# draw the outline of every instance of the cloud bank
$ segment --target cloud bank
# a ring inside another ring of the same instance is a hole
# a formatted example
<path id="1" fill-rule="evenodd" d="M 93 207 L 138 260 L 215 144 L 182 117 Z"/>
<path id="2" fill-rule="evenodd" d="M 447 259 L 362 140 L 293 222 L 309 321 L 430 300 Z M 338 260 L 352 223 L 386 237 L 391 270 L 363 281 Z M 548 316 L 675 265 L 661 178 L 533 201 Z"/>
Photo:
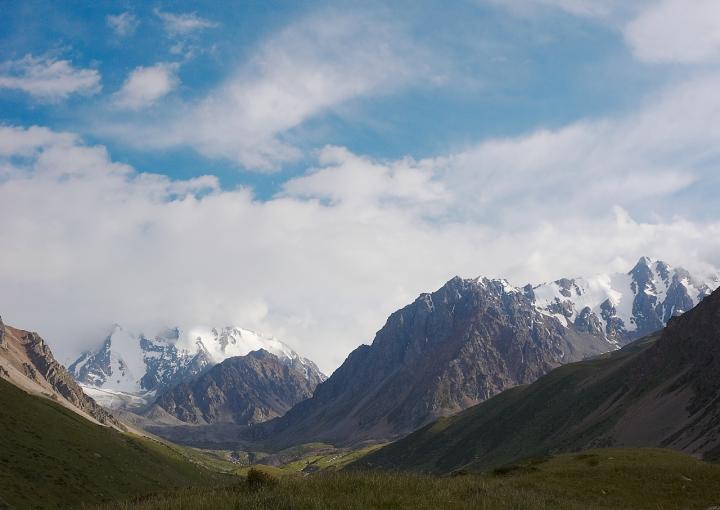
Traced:
<path id="1" fill-rule="evenodd" d="M 720 3 L 713 0 L 697 0 L 691 3 L 681 0 L 663 0 L 648 7 L 625 28 L 625 37 L 635 56 L 640 60 L 650 62 L 690 63 L 717 62 L 720 58 Z"/>
<path id="2" fill-rule="evenodd" d="M 41 128 L 2 127 L 0 138 L 0 224 L 6 243 L 0 255 L 1 309 L 9 322 L 41 330 L 62 358 L 99 341 L 108 324 L 116 321 L 147 332 L 173 323 L 186 328 L 234 324 L 277 335 L 331 372 L 358 343 L 369 342 L 390 313 L 424 291 L 433 290 L 455 274 L 504 276 L 519 284 L 600 271 L 628 270 L 636 257 L 646 253 L 703 272 L 720 263 L 720 222 L 705 219 L 715 211 L 714 202 L 683 198 L 696 184 L 718 183 L 713 168 L 719 157 L 720 127 L 713 121 L 720 114 L 719 77 L 712 75 L 668 89 L 638 111 L 621 118 L 573 124 L 554 131 L 537 131 L 520 137 L 490 140 L 440 158 L 377 161 L 335 146 L 322 149 L 305 175 L 290 179 L 276 197 L 260 202 L 249 189 L 221 190 L 212 175 L 186 181 L 143 172 L 114 162 L 103 147 L 87 145 L 77 136 Z"/>
<path id="3" fill-rule="evenodd" d="M 522 284 L 597 272 L 628 270 L 640 254 L 658 257 L 703 274 L 720 265 L 720 224 L 716 192 L 720 187 L 720 102 L 715 19 L 702 20 L 695 12 L 680 12 L 677 1 L 639 2 L 627 17 L 627 2 L 571 0 L 527 0 L 513 5 L 519 14 L 548 8 L 611 26 L 643 67 L 655 69 L 671 62 L 684 69 L 666 87 L 649 95 L 632 111 L 508 137 L 492 137 L 428 158 L 377 159 L 334 146 L 304 148 L 298 133 L 306 122 L 351 107 L 354 102 L 434 81 L 437 56 L 416 44 L 403 28 L 375 17 L 333 12 L 309 16 L 260 42 L 248 59 L 202 97 L 182 103 L 180 98 L 166 112 L 160 103 L 178 85 L 176 65 L 165 63 L 134 68 L 113 98 L 116 106 L 135 111 L 156 103 L 157 123 L 142 117 L 111 132 L 137 147 L 150 150 L 189 146 L 206 157 L 226 159 L 248 169 L 271 171 L 302 157 L 308 161 L 306 173 L 288 179 L 275 196 L 260 201 L 248 188 L 222 189 L 213 175 L 183 181 L 117 163 L 102 145 L 87 143 L 80 135 L 38 127 L 0 126 L 0 229 L 4 241 L 0 256 L 0 311 L 8 323 L 40 330 L 64 362 L 99 342 L 112 322 L 149 333 L 170 325 L 188 329 L 235 325 L 277 335 L 330 373 L 358 343 L 369 342 L 391 312 L 454 276 L 501 276 Z M 69 61 L 29 57 L 4 65 L 0 86 L 17 88 L 47 102 L 100 90 L 99 72 L 73 67 Z M 180 40 L 210 25 L 197 16 L 160 13 L 169 35 Z"/>

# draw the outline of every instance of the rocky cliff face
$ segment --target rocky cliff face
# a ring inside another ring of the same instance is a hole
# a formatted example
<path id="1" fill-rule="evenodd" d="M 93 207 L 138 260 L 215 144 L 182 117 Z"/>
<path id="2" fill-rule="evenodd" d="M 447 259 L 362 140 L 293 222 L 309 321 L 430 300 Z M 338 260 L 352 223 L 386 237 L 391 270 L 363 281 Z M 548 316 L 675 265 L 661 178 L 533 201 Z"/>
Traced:
<path id="1" fill-rule="evenodd" d="M 115 418 L 101 407 L 91 398 L 85 395 L 80 387 L 65 368 L 57 362 L 48 346 L 37 333 L 20 330 L 7 326 L 0 321 L 0 370 L 0 376 L 27 391 L 43 395 L 62 402 L 103 424 L 124 428 Z"/>
<path id="2" fill-rule="evenodd" d="M 264 350 L 259 350 L 240 357 L 232 357 L 216 365 L 197 379 L 182 383 L 158 397 L 154 404 L 185 423 L 202 424 L 228 423 L 246 425 L 263 422 L 282 415 L 297 403 L 310 397 L 322 377 L 314 374 L 308 377 L 303 367 L 284 360 Z"/>

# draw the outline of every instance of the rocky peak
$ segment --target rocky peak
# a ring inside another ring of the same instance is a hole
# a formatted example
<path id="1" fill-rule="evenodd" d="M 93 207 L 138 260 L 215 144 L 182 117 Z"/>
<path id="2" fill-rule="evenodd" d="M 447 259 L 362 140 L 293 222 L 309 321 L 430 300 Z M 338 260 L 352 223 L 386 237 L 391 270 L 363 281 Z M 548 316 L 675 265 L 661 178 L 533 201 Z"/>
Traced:
<path id="1" fill-rule="evenodd" d="M 641 257 L 637 263 L 628 274 L 632 276 L 631 288 L 636 294 L 647 289 L 655 290 L 655 287 L 653 283 L 653 272 L 651 268 L 652 260 L 647 257 Z"/>
<path id="2" fill-rule="evenodd" d="M 719 282 L 713 281 L 704 282 L 692 276 L 688 271 L 648 257 L 641 257 L 628 273 L 603 274 L 590 278 L 565 278 L 533 287 L 532 299 L 539 311 L 556 317 L 567 326 L 575 326 L 584 330 L 590 322 L 600 322 L 600 330 L 607 340 L 619 346 L 659 330 L 673 315 L 685 312 L 702 300 Z"/>
<path id="3" fill-rule="evenodd" d="M 184 382 L 159 396 L 154 405 L 182 421 L 194 424 L 231 423 L 245 426 L 263 422 L 282 415 L 296 404 L 310 397 L 316 387 L 321 381 L 319 377 L 308 378 L 302 367 L 292 366 L 264 348 L 241 356 L 229 358 L 214 366 L 195 380 Z"/>
<path id="4" fill-rule="evenodd" d="M 1 315 L 0 317 L 0 347 L 3 347 L 5 338 L 5 328 Z"/>

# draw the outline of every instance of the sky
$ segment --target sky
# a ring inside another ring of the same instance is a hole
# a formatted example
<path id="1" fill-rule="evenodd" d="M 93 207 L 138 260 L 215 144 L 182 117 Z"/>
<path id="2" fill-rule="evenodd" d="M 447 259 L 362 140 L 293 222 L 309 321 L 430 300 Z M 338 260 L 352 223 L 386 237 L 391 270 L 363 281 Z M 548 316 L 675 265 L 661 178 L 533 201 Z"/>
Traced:
<path id="1" fill-rule="evenodd" d="M 628 269 L 644 254 L 705 274 L 720 266 L 720 3 L 715 0 L 488 0 L 363 2 L 323 1 L 106 2 L 0 1 L 0 312 L 5 322 L 41 333 L 63 363 L 101 342 L 114 322 L 147 335 L 169 326 L 200 329 L 233 325 L 275 335 L 330 374 L 360 343 L 370 343 L 389 314 L 456 275 L 502 277 L 517 285 Z"/>

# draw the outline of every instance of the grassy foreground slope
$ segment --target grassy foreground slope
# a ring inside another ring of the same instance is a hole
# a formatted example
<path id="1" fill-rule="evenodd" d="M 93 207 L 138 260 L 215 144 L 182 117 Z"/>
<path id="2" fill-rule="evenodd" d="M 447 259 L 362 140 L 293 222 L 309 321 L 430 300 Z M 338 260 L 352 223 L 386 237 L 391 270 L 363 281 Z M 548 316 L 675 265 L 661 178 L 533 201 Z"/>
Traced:
<path id="1" fill-rule="evenodd" d="M 157 441 L 128 435 L 93 423 L 70 410 L 48 399 L 30 395 L 0 378 L 0 508 L 76 508 L 82 503 L 95 503 L 114 500 L 170 488 L 212 484 L 220 481 L 220 476 L 191 463 L 177 450 Z"/>
<path id="2" fill-rule="evenodd" d="M 386 508 L 431 509 L 596 509 L 705 509 L 720 505 L 720 466 L 706 463 L 684 454 L 666 450 L 652 449 L 604 449 L 529 461 L 482 474 L 442 477 L 403 473 L 373 472 L 334 472 L 305 477 L 295 476 L 278 478 L 274 483 L 259 487 L 253 487 L 243 483 L 232 488 L 183 490 L 135 502 L 117 503 L 102 508 L 106 510 L 162 510 L 177 509 L 218 510 L 241 508 L 245 510 L 274 509 L 341 509 L 345 510 Z"/>

